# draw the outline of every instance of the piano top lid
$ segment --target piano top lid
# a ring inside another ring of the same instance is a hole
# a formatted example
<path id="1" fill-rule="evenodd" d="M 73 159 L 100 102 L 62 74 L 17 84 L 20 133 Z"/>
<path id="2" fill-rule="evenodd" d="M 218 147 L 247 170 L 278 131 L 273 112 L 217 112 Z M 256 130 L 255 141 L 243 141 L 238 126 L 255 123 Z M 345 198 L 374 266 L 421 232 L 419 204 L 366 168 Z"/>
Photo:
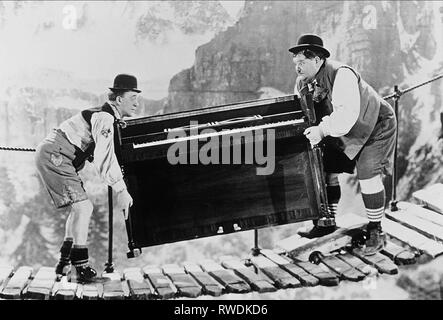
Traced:
<path id="1" fill-rule="evenodd" d="M 159 121 L 173 119 L 188 117 L 199 115 L 207 113 L 213 113 L 218 112 L 229 111 L 248 108 L 257 107 L 270 104 L 294 101 L 299 101 L 299 96 L 292 94 L 290 95 L 280 96 L 276 97 L 257 100 L 253 100 L 234 103 L 218 106 L 208 107 L 197 109 L 170 113 L 159 115 L 139 117 L 134 117 L 125 119 L 128 126 L 142 124 Z"/>

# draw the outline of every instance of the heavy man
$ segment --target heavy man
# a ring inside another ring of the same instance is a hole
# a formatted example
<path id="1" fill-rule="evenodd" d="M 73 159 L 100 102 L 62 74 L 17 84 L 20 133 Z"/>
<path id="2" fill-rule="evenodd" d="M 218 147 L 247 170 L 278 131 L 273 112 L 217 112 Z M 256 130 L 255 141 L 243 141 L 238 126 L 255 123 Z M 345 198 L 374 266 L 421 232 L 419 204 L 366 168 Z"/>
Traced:
<path id="1" fill-rule="evenodd" d="M 328 196 L 332 202 L 338 203 L 340 192 L 337 175 L 342 172 L 349 172 L 353 165 L 348 161 L 355 161 L 356 165 L 357 177 L 359 182 L 368 220 L 367 231 L 368 237 L 365 245 L 360 249 L 362 254 L 371 255 L 383 248 L 384 240 L 381 224 L 384 213 L 386 196 L 382 178 L 386 175 L 392 174 L 394 152 L 397 123 L 393 109 L 387 102 L 383 100 L 373 88 L 364 81 L 358 72 L 351 67 L 336 61 L 329 60 L 330 53 L 323 45 L 322 39 L 314 34 L 304 34 L 297 40 L 297 45 L 289 49 L 292 54 L 297 76 L 295 88 L 295 93 L 300 95 L 304 87 L 309 84 L 315 88 L 313 96 L 317 116 L 321 114 L 318 125 L 306 129 L 305 134 L 313 146 L 321 142 L 325 144 L 325 166 Z M 314 227 L 307 235 L 313 237 L 323 235 L 334 231 L 335 227 L 322 227 L 314 220 Z M 327 152 L 332 149 L 335 156 Z"/>

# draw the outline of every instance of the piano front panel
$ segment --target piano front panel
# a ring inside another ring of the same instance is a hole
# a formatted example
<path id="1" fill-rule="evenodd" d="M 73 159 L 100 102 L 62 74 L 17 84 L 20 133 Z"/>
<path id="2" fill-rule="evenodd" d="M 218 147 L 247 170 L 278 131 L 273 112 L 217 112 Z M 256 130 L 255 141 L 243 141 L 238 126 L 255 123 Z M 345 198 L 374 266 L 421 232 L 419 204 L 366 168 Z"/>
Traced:
<path id="1" fill-rule="evenodd" d="M 272 175 L 256 175 L 256 164 L 206 165 L 170 165 L 165 157 L 146 161 L 130 162 L 125 165 L 125 174 L 130 192 L 134 199 L 134 204 L 131 210 L 132 234 L 135 247 L 144 247 L 204 237 L 315 219 L 319 217 L 317 198 L 312 169 L 308 154 L 308 144 L 305 138 L 299 135 L 279 139 L 276 145 L 275 171 Z"/>

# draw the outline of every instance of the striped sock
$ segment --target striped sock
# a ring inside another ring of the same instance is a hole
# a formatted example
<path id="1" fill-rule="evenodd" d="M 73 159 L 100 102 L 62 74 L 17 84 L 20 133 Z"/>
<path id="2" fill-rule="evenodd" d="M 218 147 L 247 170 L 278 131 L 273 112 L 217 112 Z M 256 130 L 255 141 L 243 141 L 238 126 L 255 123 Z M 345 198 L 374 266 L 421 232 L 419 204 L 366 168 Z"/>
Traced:
<path id="1" fill-rule="evenodd" d="M 89 257 L 88 252 L 88 248 L 85 246 L 74 245 L 72 249 L 71 250 L 71 257 L 72 263 L 75 267 L 86 266 L 88 263 Z"/>
<path id="2" fill-rule="evenodd" d="M 326 188 L 328 200 L 328 206 L 329 212 L 335 215 L 337 214 L 337 210 L 338 204 L 340 200 L 341 194 L 341 190 L 339 185 L 334 185 L 330 186 L 327 186 Z"/>
<path id="3" fill-rule="evenodd" d="M 66 264 L 70 263 L 70 254 L 73 243 L 73 239 L 71 238 L 65 238 L 62 245 L 60 249 L 60 259 L 59 261 L 64 264 Z"/>
<path id="4" fill-rule="evenodd" d="M 384 215 L 385 203 L 385 190 L 383 189 L 382 191 L 372 194 L 366 194 L 362 193 L 362 196 L 366 211 L 369 222 L 380 223 Z"/>

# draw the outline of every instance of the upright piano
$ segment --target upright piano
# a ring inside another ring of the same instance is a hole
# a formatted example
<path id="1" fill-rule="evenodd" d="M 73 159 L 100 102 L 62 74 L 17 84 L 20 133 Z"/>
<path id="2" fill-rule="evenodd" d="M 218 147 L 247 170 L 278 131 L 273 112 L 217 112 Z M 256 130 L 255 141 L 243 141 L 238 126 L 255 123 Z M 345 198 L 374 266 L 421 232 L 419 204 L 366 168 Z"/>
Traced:
<path id="1" fill-rule="evenodd" d="M 309 123 L 306 107 L 297 95 L 289 95 L 279 97 L 224 105 L 182 112 L 128 119 L 116 128 L 116 153 L 133 201 L 126 224 L 129 252 L 146 247 L 168 243 L 316 219 L 322 217 L 321 204 L 321 181 L 319 177 L 319 164 L 308 141 L 303 134 Z M 269 156 L 267 160 L 268 172 L 264 172 L 265 163 L 255 154 L 263 150 L 263 155 Z"/>

